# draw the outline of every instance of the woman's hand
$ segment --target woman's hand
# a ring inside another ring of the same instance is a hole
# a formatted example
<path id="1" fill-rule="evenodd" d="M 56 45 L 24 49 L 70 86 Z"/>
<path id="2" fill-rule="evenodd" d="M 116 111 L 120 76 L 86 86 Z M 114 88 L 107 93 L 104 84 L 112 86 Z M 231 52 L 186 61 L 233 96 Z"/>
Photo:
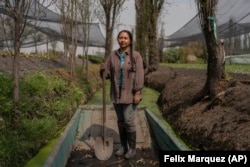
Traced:
<path id="1" fill-rule="evenodd" d="M 133 99 L 133 103 L 135 104 L 139 104 L 142 99 L 141 96 L 141 92 L 139 91 L 137 91 L 134 96 Z"/>

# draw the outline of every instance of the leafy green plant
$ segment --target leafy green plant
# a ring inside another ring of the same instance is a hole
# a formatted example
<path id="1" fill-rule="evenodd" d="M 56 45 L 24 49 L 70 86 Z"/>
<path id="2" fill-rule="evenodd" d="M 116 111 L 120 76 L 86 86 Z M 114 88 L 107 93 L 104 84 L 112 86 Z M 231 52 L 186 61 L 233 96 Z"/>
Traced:
<path id="1" fill-rule="evenodd" d="M 34 156 L 48 141 L 56 137 L 61 130 L 68 122 L 74 113 L 75 110 L 81 101 L 85 93 L 83 88 L 87 85 L 81 85 L 77 82 L 73 82 L 69 85 L 67 80 L 60 78 L 54 73 L 37 72 L 20 79 L 20 104 L 19 106 L 20 122 L 17 127 L 13 127 L 10 120 L 11 116 L 12 98 L 11 77 L 7 77 L 3 75 L 0 75 L 0 84 L 1 97 L 0 95 L 1 106 L 0 115 L 1 120 L 0 135 L 0 166 L 14 166 L 16 167 L 23 166 L 27 160 Z"/>
<path id="2" fill-rule="evenodd" d="M 179 51 L 180 53 L 179 49 L 169 49 L 166 53 L 166 61 L 169 63 L 178 63 L 176 62 L 180 61 L 180 55 Z"/>
<path id="3" fill-rule="evenodd" d="M 34 146 L 40 148 L 39 146 L 40 146 L 47 142 L 47 136 L 53 136 L 54 133 L 55 135 L 57 128 L 57 120 L 51 116 L 48 116 L 43 118 L 37 119 L 39 118 L 29 119 L 22 119 L 21 123 L 22 125 L 22 133 L 26 139 L 28 136 L 28 140 L 33 141 Z"/>
<path id="4" fill-rule="evenodd" d="M 103 56 L 98 56 L 90 55 L 89 58 L 90 61 L 95 64 L 99 64 L 103 62 L 104 58 Z"/>
<path id="5" fill-rule="evenodd" d="M 10 111 L 12 106 L 12 80 L 10 76 L 2 75 L 4 74 L 0 73 L 0 105 L 1 103 L 0 108 L 0 117 L 9 113 L 8 111 Z"/>
<path id="6" fill-rule="evenodd" d="M 104 57 L 102 56 L 92 55 L 88 55 L 88 59 L 91 63 L 96 64 L 101 64 L 99 63 L 103 62 Z M 79 58 L 83 59 L 85 57 L 81 55 L 78 55 L 78 59 Z"/>

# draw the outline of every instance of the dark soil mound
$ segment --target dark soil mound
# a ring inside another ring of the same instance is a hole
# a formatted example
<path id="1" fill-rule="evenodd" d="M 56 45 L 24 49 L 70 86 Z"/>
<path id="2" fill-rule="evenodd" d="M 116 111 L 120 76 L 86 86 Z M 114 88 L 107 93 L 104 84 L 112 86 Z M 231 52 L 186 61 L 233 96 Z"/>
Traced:
<path id="1" fill-rule="evenodd" d="M 61 68 L 69 68 L 69 59 L 64 57 L 61 57 L 57 59 L 50 59 L 38 57 L 37 58 L 21 57 L 20 58 L 19 68 L 20 74 L 21 76 L 34 72 L 38 71 L 51 70 Z M 9 56 L 0 56 L 0 72 L 4 73 L 5 74 L 12 74 L 13 70 L 13 57 Z M 76 61 L 77 64 L 81 64 L 82 63 L 80 59 L 77 58 Z"/>
<path id="2" fill-rule="evenodd" d="M 250 75 L 238 74 L 230 74 L 230 79 L 223 81 L 225 89 L 224 91 L 220 93 L 216 99 L 212 101 L 206 98 L 194 104 L 191 103 L 194 96 L 204 86 L 206 79 L 206 71 L 204 70 L 185 69 L 177 68 L 162 67 L 157 71 L 147 76 L 146 83 L 148 86 L 158 90 L 161 94 L 158 101 L 166 118 L 172 126 L 180 135 L 184 140 L 196 149 L 209 150 L 250 150 L 250 97 L 249 99 L 250 91 Z"/>

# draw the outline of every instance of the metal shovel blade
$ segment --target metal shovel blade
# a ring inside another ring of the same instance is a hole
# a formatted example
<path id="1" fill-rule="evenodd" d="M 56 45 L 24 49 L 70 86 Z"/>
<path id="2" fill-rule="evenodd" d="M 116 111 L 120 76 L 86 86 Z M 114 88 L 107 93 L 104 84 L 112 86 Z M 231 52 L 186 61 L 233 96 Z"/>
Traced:
<path id="1" fill-rule="evenodd" d="M 100 160 L 107 160 L 112 156 L 113 150 L 113 138 L 111 137 L 96 137 L 95 146 L 94 148 L 96 157 Z"/>

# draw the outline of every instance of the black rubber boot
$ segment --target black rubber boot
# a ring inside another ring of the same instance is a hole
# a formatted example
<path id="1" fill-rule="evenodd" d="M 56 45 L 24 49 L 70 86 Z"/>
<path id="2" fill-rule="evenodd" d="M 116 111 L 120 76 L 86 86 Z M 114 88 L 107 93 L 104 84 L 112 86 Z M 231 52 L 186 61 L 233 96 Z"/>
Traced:
<path id="1" fill-rule="evenodd" d="M 131 158 L 135 157 L 136 153 L 136 132 L 129 132 L 127 133 L 128 135 L 128 139 L 129 149 L 127 153 L 125 154 L 125 158 L 127 159 L 131 159 Z"/>
<path id="2" fill-rule="evenodd" d="M 127 142 L 126 129 L 122 127 L 119 127 L 119 134 L 120 138 L 121 146 L 115 154 L 115 155 L 120 156 L 125 154 L 128 150 Z"/>

